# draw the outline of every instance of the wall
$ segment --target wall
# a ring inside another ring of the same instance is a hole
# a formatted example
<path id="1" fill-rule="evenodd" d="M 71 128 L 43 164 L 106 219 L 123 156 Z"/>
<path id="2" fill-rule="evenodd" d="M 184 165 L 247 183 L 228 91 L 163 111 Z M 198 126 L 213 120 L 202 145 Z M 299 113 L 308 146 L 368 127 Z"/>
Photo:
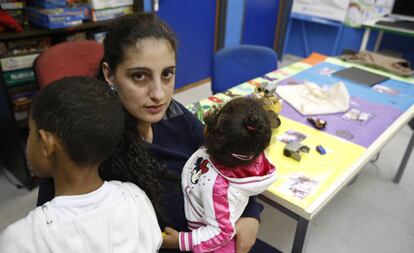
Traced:
<path id="1" fill-rule="evenodd" d="M 159 10 L 155 13 L 172 28 L 176 34 L 178 39 L 177 62 L 176 83 L 175 88 L 179 88 L 189 84 L 203 80 L 210 77 L 211 68 L 214 49 L 215 21 L 216 1 L 212 0 L 201 0 L 197 1 L 189 0 L 159 0 Z M 144 11 L 152 11 L 152 0 L 144 0 Z"/>
<path id="2" fill-rule="evenodd" d="M 249 44 L 266 46 L 272 48 L 273 48 L 274 44 L 276 25 L 278 17 L 279 4 L 279 0 L 245 0 L 245 10 L 243 27 L 242 40 L 242 44 Z"/>
<path id="3" fill-rule="evenodd" d="M 226 0 L 225 18 L 224 41 L 222 47 L 229 47 L 244 44 L 261 45 L 273 48 L 274 44 L 277 19 L 278 19 L 279 4 L 280 0 Z"/>
<path id="4" fill-rule="evenodd" d="M 332 47 L 336 37 L 337 28 L 309 22 L 304 22 L 304 26 L 307 34 L 308 39 L 309 51 L 322 53 L 328 55 L 332 55 Z M 414 38 L 386 33 L 384 35 L 380 49 L 389 49 L 401 52 L 403 57 L 407 59 L 414 65 L 414 42 Z M 303 57 L 306 57 L 303 39 L 304 37 L 301 28 L 300 20 L 293 20 L 291 30 L 286 42 L 286 54 L 291 54 Z M 337 52 L 338 53 L 347 48 L 359 51 L 360 45 L 363 35 L 364 30 L 360 28 L 356 28 L 344 27 L 340 40 Z M 372 31 L 367 48 L 369 50 L 373 50 L 377 33 L 376 31 Z"/>

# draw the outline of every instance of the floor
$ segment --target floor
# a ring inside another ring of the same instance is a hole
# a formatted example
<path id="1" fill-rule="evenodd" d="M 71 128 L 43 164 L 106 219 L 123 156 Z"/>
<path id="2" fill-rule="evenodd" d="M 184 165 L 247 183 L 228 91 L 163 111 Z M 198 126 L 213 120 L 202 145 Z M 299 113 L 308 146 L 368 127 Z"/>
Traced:
<path id="1" fill-rule="evenodd" d="M 410 160 L 400 183 L 395 185 L 392 181 L 412 132 L 408 127 L 404 127 L 382 150 L 378 160 L 374 163 L 368 163 L 354 183 L 346 187 L 311 221 L 308 231 L 305 252 L 314 253 L 332 252 L 337 253 L 347 252 L 360 253 L 372 252 L 381 253 L 414 253 L 414 155 Z M 0 173 L 0 231 L 10 223 L 25 215 L 35 204 L 37 193 L 37 189 L 31 192 L 21 189 L 17 189 L 6 181 L 2 173 Z M 295 226 L 295 221 L 270 207 L 265 205 L 259 233 L 260 238 L 273 245 L 284 252 L 290 252 Z M 209 83 L 175 94 L 174 98 L 187 105 L 211 94 Z"/>

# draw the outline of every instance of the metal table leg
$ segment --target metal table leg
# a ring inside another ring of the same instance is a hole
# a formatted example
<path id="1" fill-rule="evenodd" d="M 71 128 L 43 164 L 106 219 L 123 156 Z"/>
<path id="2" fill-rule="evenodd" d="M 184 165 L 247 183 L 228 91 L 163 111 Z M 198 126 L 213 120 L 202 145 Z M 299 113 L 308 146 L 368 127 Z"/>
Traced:
<path id="1" fill-rule="evenodd" d="M 362 41 L 360 47 L 360 51 L 362 51 L 366 50 L 367 44 L 368 44 L 368 40 L 370 35 L 370 28 L 365 28 L 365 30 Z"/>
<path id="2" fill-rule="evenodd" d="M 414 147 L 414 133 L 413 133 L 411 138 L 407 147 L 401 163 L 395 176 L 393 180 L 394 183 L 399 183 L 406 166 L 412 152 Z"/>
<path id="3" fill-rule="evenodd" d="M 298 217 L 295 235 L 292 249 L 292 253 L 300 253 L 302 252 L 305 241 L 309 221 L 301 217 Z"/>
<path id="4" fill-rule="evenodd" d="M 382 41 L 383 35 L 384 34 L 383 30 L 380 30 L 378 33 L 376 41 L 374 48 L 374 52 L 377 52 L 378 51 Z"/>
<path id="5" fill-rule="evenodd" d="M 306 237 L 308 225 L 309 225 L 309 221 L 288 209 L 276 203 L 267 197 L 263 195 L 259 195 L 259 199 L 260 199 L 278 210 L 292 218 L 296 220 L 297 222 L 294 239 L 292 249 L 292 253 L 301 253 L 303 250 L 304 245 Z"/>

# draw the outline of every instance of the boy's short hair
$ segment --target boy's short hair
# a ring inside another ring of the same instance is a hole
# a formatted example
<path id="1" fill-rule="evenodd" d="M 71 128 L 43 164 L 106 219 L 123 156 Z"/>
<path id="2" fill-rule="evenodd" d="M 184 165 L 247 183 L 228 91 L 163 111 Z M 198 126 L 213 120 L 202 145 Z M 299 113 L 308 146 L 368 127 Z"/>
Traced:
<path id="1" fill-rule="evenodd" d="M 50 85 L 39 91 L 31 106 L 31 116 L 38 128 L 56 134 L 62 143 L 65 150 L 70 158 L 75 164 L 83 166 L 94 165 L 101 163 L 109 157 L 114 150 L 122 135 L 124 127 L 124 113 L 122 105 L 114 92 L 103 82 L 91 77 L 68 77 L 55 81 Z"/>

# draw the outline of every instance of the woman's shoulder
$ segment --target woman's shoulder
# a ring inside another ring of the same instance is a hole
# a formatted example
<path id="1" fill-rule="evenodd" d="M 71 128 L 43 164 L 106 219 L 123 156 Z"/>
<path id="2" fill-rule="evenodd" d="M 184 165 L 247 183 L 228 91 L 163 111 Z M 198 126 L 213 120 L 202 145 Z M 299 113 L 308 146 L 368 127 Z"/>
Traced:
<path id="1" fill-rule="evenodd" d="M 166 120 L 187 114 L 187 112 L 189 112 L 182 104 L 177 101 L 173 99 L 172 99 L 168 108 L 163 118 L 163 120 Z"/>
<path id="2" fill-rule="evenodd" d="M 199 147 L 203 140 L 203 128 L 202 123 L 181 104 L 173 99 L 163 119 L 153 125 L 154 134 L 153 144 L 158 144 L 162 145 L 162 149 L 168 147 L 177 151 L 177 146 L 185 147 L 186 151 L 189 147 L 191 154 Z"/>
<path id="3" fill-rule="evenodd" d="M 192 129 L 196 125 L 201 127 L 201 122 L 187 109 L 180 103 L 176 100 L 172 100 L 162 120 L 153 125 L 157 128 L 162 129 L 168 131 L 167 129 L 172 128 L 173 131 L 178 134 L 176 131 L 179 129 L 186 129 L 186 134 L 188 134 L 188 130 Z"/>
<path id="4" fill-rule="evenodd" d="M 193 121 L 198 120 L 184 105 L 177 101 L 173 99 L 172 100 L 163 118 L 163 120 L 167 120 L 178 117 L 182 116 L 185 120 L 193 122 Z"/>

